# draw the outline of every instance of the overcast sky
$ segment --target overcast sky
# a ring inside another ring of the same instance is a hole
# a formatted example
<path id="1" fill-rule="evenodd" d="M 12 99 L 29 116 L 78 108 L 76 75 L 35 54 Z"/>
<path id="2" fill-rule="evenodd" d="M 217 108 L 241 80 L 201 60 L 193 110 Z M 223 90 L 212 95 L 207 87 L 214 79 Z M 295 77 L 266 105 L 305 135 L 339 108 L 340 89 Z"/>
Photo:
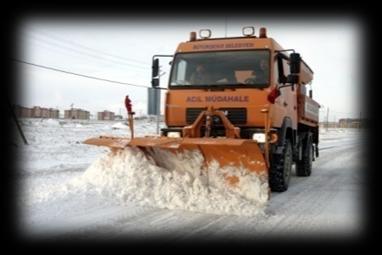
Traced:
<path id="1" fill-rule="evenodd" d="M 273 20 L 269 18 L 238 18 L 226 16 L 207 19 L 154 19 L 150 20 L 137 18 L 113 20 L 103 19 L 60 20 L 38 19 L 27 19 L 21 27 L 18 38 L 21 47 L 17 59 L 91 76 L 146 86 L 150 86 L 151 62 L 153 54 L 173 54 L 178 44 L 189 39 L 189 33 L 204 28 L 212 29 L 212 37 L 241 36 L 241 27 L 253 25 L 258 35 L 259 27 L 267 27 L 268 36 L 275 39 L 285 48 L 294 48 L 314 71 L 314 79 L 312 84 L 314 99 L 324 106 L 320 112 L 320 120 L 326 116 L 326 107 L 330 108 L 330 121 L 345 117 L 358 117 L 361 110 L 361 96 L 359 92 L 361 76 L 360 70 L 361 32 L 362 26 L 352 19 L 290 20 Z M 97 111 L 110 110 L 124 115 L 125 111 L 123 103 L 125 95 L 130 95 L 136 112 L 140 114 L 146 114 L 147 96 L 147 89 L 136 87 L 113 84 L 52 71 L 18 63 L 22 94 L 17 103 L 29 107 L 35 106 L 52 107 L 62 110 L 69 109 L 71 104 L 76 108 L 83 108 L 95 115 Z M 162 86 L 166 86 L 168 77 L 164 75 L 161 82 Z M 167 62 L 162 64 L 164 68 L 168 66 Z"/>

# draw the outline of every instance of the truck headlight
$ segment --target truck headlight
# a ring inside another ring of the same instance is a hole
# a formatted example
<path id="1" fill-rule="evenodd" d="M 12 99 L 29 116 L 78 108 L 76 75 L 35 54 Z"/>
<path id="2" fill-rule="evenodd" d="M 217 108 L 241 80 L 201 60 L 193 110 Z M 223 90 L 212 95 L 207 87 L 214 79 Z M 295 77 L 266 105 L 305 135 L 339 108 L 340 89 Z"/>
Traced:
<path id="1" fill-rule="evenodd" d="M 252 135 L 252 139 L 255 140 L 260 143 L 265 143 L 265 134 L 263 133 L 255 133 Z"/>
<path id="2" fill-rule="evenodd" d="M 168 132 L 167 135 L 167 137 L 173 138 L 177 138 L 181 137 L 180 132 Z"/>

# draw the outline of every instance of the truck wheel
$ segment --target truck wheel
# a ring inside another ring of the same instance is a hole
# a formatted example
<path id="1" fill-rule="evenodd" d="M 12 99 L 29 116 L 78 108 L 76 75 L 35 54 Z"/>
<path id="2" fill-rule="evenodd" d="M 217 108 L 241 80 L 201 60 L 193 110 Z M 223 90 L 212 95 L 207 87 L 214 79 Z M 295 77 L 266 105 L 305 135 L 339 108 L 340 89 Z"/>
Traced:
<path id="1" fill-rule="evenodd" d="M 282 154 L 273 154 L 272 156 L 271 165 L 269 173 L 269 184 L 272 191 L 281 192 L 286 191 L 288 188 L 290 178 L 291 174 L 292 164 L 292 147 L 290 141 L 286 140 Z"/>
<path id="2" fill-rule="evenodd" d="M 312 168 L 313 152 L 312 143 L 312 139 L 310 135 L 309 134 L 303 144 L 302 159 L 297 161 L 296 164 L 296 175 L 299 176 L 310 176 L 311 174 Z"/>

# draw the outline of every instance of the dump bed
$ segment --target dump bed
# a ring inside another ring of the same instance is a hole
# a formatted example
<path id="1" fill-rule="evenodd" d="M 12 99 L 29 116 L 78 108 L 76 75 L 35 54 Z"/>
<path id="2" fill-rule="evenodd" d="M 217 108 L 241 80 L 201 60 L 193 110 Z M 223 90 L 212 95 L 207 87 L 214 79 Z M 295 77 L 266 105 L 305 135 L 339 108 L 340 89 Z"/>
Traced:
<path id="1" fill-rule="evenodd" d="M 301 94 L 299 95 L 298 96 L 298 122 L 306 125 L 313 126 L 317 126 L 319 121 L 319 110 L 320 106 L 316 101 L 305 95 Z"/>
<path id="2" fill-rule="evenodd" d="M 310 83 L 313 79 L 313 72 L 311 68 L 302 60 L 301 62 L 300 73 L 299 72 L 300 77 L 300 81 L 302 84 L 306 84 Z"/>

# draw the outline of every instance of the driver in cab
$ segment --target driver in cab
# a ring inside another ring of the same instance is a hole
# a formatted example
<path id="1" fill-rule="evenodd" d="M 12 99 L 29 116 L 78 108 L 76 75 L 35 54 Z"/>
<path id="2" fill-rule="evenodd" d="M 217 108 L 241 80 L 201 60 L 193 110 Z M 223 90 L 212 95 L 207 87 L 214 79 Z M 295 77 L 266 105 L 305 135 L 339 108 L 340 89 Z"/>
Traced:
<path id="1" fill-rule="evenodd" d="M 190 78 L 190 81 L 192 85 L 202 85 L 209 84 L 212 82 L 212 78 L 210 74 L 207 71 L 204 65 L 202 64 L 198 64 L 196 67 L 194 74 L 193 72 Z"/>
<path id="2" fill-rule="evenodd" d="M 253 71 L 250 77 L 246 79 L 245 83 L 248 84 L 259 84 L 268 83 L 269 69 L 268 61 L 264 59 L 261 59 L 258 68 L 257 67 L 255 71 Z"/>

